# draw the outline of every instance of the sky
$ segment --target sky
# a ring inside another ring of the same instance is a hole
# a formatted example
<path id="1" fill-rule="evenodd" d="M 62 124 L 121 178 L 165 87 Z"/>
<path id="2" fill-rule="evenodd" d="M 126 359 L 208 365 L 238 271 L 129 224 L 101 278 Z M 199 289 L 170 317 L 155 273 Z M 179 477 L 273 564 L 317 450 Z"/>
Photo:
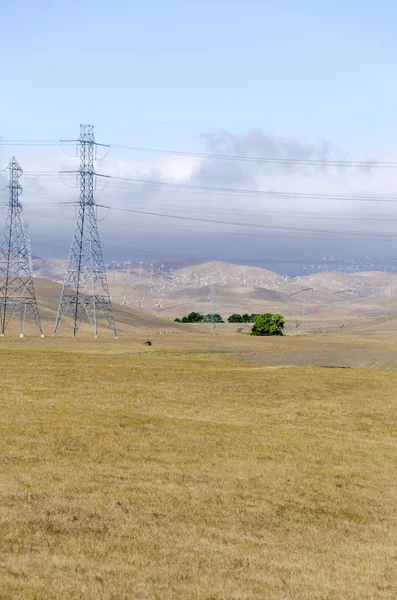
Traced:
<path id="1" fill-rule="evenodd" d="M 361 1 L 322 3 L 307 0 L 274 2 L 219 0 L 192 2 L 71 1 L 67 3 L 22 0 L 3 4 L 0 25 L 1 79 L 0 110 L 0 136 L 5 140 L 53 140 L 77 138 L 80 123 L 94 123 L 97 141 L 107 144 L 186 151 L 241 154 L 247 156 L 396 160 L 394 125 L 397 92 L 395 28 L 397 5 L 390 1 L 373 2 Z M 338 251 L 348 255 L 393 253 L 391 240 L 291 234 L 259 231 L 134 214 L 114 215 L 111 210 L 100 226 L 107 260 L 112 258 L 111 246 L 128 251 L 241 259 L 320 255 Z M 97 166 L 98 171 L 137 178 L 236 188 L 286 190 L 293 192 L 395 194 L 396 171 L 281 168 L 113 149 Z M 364 205 L 325 201 L 304 202 L 210 194 L 166 191 L 146 185 L 111 185 L 97 197 L 109 205 L 161 212 L 261 223 L 300 224 L 309 227 L 393 232 L 394 205 Z M 26 206 L 35 253 L 65 255 L 73 227 L 73 214 L 67 219 L 57 206 L 45 210 L 32 204 L 41 196 L 53 203 L 77 193 L 58 180 L 25 177 L 24 183 Z M 73 162 L 59 147 L 11 147 L 5 143 L 0 149 L 1 169 L 15 153 L 25 171 L 70 169 Z M 44 246 L 44 237 L 57 239 L 58 247 Z M 371 216 L 382 217 L 387 221 L 370 222 Z M 356 223 L 354 216 L 368 218 Z"/>

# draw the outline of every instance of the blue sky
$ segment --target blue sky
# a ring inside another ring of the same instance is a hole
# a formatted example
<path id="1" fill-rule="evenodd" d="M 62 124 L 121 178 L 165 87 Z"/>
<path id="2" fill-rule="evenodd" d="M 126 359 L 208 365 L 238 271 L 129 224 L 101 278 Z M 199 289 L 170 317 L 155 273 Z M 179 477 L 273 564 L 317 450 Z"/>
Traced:
<path id="1" fill-rule="evenodd" d="M 0 18 L 1 85 L 0 102 L 0 135 L 5 139 L 57 139 L 78 137 L 80 123 L 94 124 L 98 142 L 191 151 L 208 149 L 202 134 L 230 133 L 233 141 L 228 151 L 266 157 L 270 151 L 280 155 L 315 157 L 322 139 L 335 145 L 335 158 L 396 160 L 395 143 L 397 43 L 395 33 L 397 5 L 391 1 L 335 0 L 331 3 L 308 0 L 252 1 L 221 0 L 183 1 L 74 0 L 67 2 L 18 0 L 2 3 Z M 210 165 L 174 157 L 126 152 L 114 149 L 98 169 L 113 175 L 160 178 L 205 184 L 303 192 L 396 194 L 394 170 L 379 170 L 371 175 L 354 171 L 313 172 L 250 168 L 220 161 Z M 393 228 L 387 219 L 394 214 L 390 205 L 353 205 L 324 202 L 279 204 L 272 200 L 233 200 L 182 194 L 153 194 L 146 189 L 110 187 L 98 200 L 154 209 L 201 212 L 216 208 L 217 213 L 240 219 L 243 213 L 267 223 L 269 210 L 282 214 L 277 222 L 291 223 L 291 214 L 299 214 L 305 225 L 368 229 L 372 215 L 383 216 L 384 225 L 374 221 L 375 232 Z M 131 240 L 169 256 L 221 250 L 223 260 L 235 249 L 249 257 L 282 252 L 265 236 L 255 238 L 247 232 L 245 239 L 217 231 L 163 220 L 134 216 L 113 222 L 110 217 L 100 225 L 104 242 L 110 246 L 116 232 L 125 249 Z M 386 251 L 344 238 L 342 249 L 338 237 L 324 250 L 324 239 L 313 238 L 310 248 L 299 236 L 287 245 L 281 233 L 277 242 L 287 256 L 319 254 L 339 251 L 351 254 Z M 15 150 L 25 170 L 56 170 L 74 168 L 59 148 L 19 148 Z M 62 254 L 66 256 L 73 225 L 54 212 L 53 217 L 25 204 L 36 240 L 51 231 L 64 231 Z M 24 202 L 43 196 L 54 199 L 75 193 L 58 181 L 24 179 Z M 366 223 L 343 222 L 345 216 L 365 215 Z M 15 149 L 4 145 L 0 162 L 5 164 Z M 198 240 L 185 233 L 195 230 Z"/>
<path id="2" fill-rule="evenodd" d="M 241 133 L 254 126 L 277 135 L 313 141 L 326 138 L 352 153 L 362 149 L 391 149 L 394 144 L 394 124 L 397 93 L 395 24 L 397 20 L 397 6 L 394 2 L 340 1 L 227 1 L 219 0 L 192 2 L 150 0 L 146 2 L 87 0 L 67 2 L 23 0 L 1 4 L 0 48 L 2 58 L 0 106 L 1 121 L 0 132 L 4 138 L 57 138 L 75 136 L 80 122 L 94 123 L 101 141 L 189 149 L 200 147 L 200 133 L 224 130 Z"/>

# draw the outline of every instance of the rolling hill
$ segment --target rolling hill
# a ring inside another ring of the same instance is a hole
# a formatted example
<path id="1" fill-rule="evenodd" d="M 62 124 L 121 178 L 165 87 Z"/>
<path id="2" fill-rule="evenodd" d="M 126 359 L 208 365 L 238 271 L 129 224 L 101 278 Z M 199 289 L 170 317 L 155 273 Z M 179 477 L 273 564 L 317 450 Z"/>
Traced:
<path id="1" fill-rule="evenodd" d="M 177 262 L 157 263 L 117 263 L 107 274 L 113 303 L 124 304 L 125 314 L 132 308 L 132 314 L 159 316 L 172 320 L 194 311 L 206 313 L 219 312 L 225 318 L 235 312 L 281 312 L 290 319 L 300 319 L 304 311 L 307 319 L 321 320 L 328 319 L 351 320 L 382 315 L 392 311 L 397 304 L 397 277 L 395 273 L 375 272 L 352 273 L 338 272 L 318 272 L 289 278 L 268 270 L 257 267 L 236 265 L 223 262 L 213 262 L 180 266 Z M 61 284 L 66 264 L 65 259 L 35 259 L 34 270 L 37 277 L 48 279 Z M 213 307 L 210 300 L 212 286 L 214 290 L 215 301 Z"/>
<path id="2" fill-rule="evenodd" d="M 119 335 L 138 333 L 152 335 L 158 332 L 176 333 L 184 330 L 188 331 L 190 326 L 176 324 L 172 320 L 142 313 L 125 306 L 118 305 L 115 301 L 113 305 L 117 328 Z M 40 317 L 44 334 L 47 336 L 52 335 L 55 320 L 61 291 L 61 285 L 48 279 L 35 277 L 34 281 Z M 59 329 L 58 336 L 72 336 L 72 320 L 69 313 L 64 319 Z M 27 335 L 37 335 L 37 328 L 27 317 L 25 330 Z M 99 331 L 100 335 L 113 336 L 101 317 Z M 7 333 L 16 334 L 18 330 L 17 320 L 11 319 Z M 83 333 L 92 333 L 88 320 L 81 323 L 79 330 Z"/>

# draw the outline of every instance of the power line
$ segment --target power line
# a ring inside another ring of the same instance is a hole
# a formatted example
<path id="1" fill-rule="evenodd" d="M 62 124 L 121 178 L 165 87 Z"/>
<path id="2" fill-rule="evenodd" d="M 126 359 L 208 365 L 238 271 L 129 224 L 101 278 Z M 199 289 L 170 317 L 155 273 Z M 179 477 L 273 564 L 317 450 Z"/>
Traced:
<path id="1" fill-rule="evenodd" d="M 231 221 L 207 219 L 182 215 L 170 215 L 170 214 L 117 207 L 109 207 L 97 204 L 96 206 L 113 210 L 174 219 L 234 226 L 234 227 L 257 228 L 271 230 L 288 231 L 312 233 L 336 234 L 340 235 L 377 236 L 388 237 L 397 235 L 393 233 L 347 231 L 339 230 L 331 230 L 316 228 L 295 227 L 263 225 L 255 223 L 240 223 Z M 321 195 L 320 198 L 361 201 L 379 201 L 397 203 L 397 198 L 387 197 L 389 198 L 381 198 L 337 196 L 331 196 Z M 272 194 L 273 192 L 250 190 L 250 192 L 261 194 Z M 281 196 L 293 194 L 289 192 L 276 192 L 274 193 Z M 299 196 L 312 198 L 315 196 L 309 195 L 299 194 Z M 75 202 L 59 203 L 57 205 L 75 204 Z M 185 185 L 191 187 L 190 184 L 165 184 L 168 185 Z M 139 180 L 140 182 L 144 181 L 153 183 L 147 180 Z M 165 182 L 153 182 L 162 184 Z M 248 190 L 241 190 L 242 193 Z M 44 202 L 42 205 L 47 206 Z M 374 220 L 380 220 L 375 218 Z"/>
<path id="2" fill-rule="evenodd" d="M 274 259 L 246 258 L 242 259 L 248 263 L 269 264 L 325 264 L 323 265 L 334 264 L 339 265 L 347 263 L 354 264 L 358 264 L 358 261 L 365 259 L 343 260 L 339 257 L 325 260 L 313 257 L 309 259 Z M 104 244 L 103 249 L 114 254 L 129 256 L 142 256 L 153 257 L 154 254 L 159 257 L 164 257 L 164 252 L 152 249 L 142 248 L 123 248 L 120 246 L 111 246 Z M 169 260 L 179 260 L 183 259 L 195 261 L 222 261 L 226 259 L 218 256 L 184 255 L 180 257 L 176 256 L 172 256 Z M 62 244 L 57 244 L 40 241 L 43 240 L 60 240 L 50 236 L 44 236 L 36 235 L 32 241 L 34 245 L 38 244 L 49 247 L 58 248 L 65 248 L 69 242 L 66 241 Z M 385 263 L 384 257 L 368 257 L 368 261 L 375 263 L 380 262 Z M 232 258 L 228 257 L 228 261 L 236 263 L 241 262 L 241 257 Z M 395 259 L 387 259 L 386 262 L 395 262 Z"/>
<path id="3" fill-rule="evenodd" d="M 58 146 L 61 144 L 60 140 L 0 140 L 0 146 L 28 146 L 33 145 Z M 71 140 L 70 141 L 62 142 L 62 144 L 66 143 L 67 144 L 72 144 Z M 75 141 L 74 144 L 75 146 Z"/>
<path id="4" fill-rule="evenodd" d="M 300 232 L 309 233 L 320 233 L 336 235 L 366 236 L 381 237 L 395 237 L 397 234 L 390 232 L 381 232 L 341 230 L 314 228 L 309 228 L 300 226 L 296 227 L 280 225 L 264 225 L 256 223 L 246 223 L 231 221 L 211 219 L 182 215 L 175 215 L 171 214 L 118 207 L 112 207 L 96 204 L 97 207 L 115 211 L 146 215 L 151 216 L 196 222 L 200 222 L 246 228 L 251 228 L 278 231 Z M 40 206 L 45 207 L 75 205 L 79 203 L 72 202 L 63 202 L 52 205 L 48 203 L 29 203 L 29 206 Z M 394 221 L 397 219 L 370 217 L 358 217 L 359 220 Z M 290 217 L 295 216 L 302 218 L 306 218 L 306 216 L 298 215 L 286 215 Z M 344 217 L 344 215 L 332 215 L 333 218 L 337 218 Z M 286 217 L 282 214 L 270 215 L 271 216 Z M 357 219 L 353 216 L 347 216 L 346 219 Z M 307 217 L 314 217 L 314 215 L 307 215 Z"/>
<path id="5" fill-rule="evenodd" d="M 24 176 L 30 177 L 31 176 L 35 177 L 38 176 L 55 176 L 59 177 L 60 175 L 59 171 L 49 172 L 42 171 L 44 172 L 36 171 L 28 171 L 25 173 L 24 171 Z"/>
<path id="6" fill-rule="evenodd" d="M 162 213 L 152 212 L 126 208 L 106 207 L 102 205 L 96 205 L 100 207 L 119 211 L 173 219 L 224 225 L 228 225 L 237 227 L 254 228 L 269 230 L 275 230 L 295 232 L 330 234 L 380 237 L 397 237 L 397 233 L 378 232 L 331 230 L 316 228 L 292 227 L 293 226 L 264 225 L 256 223 L 242 223 L 230 221 L 209 219 L 179 215 L 173 215 Z"/>
<path id="7" fill-rule="evenodd" d="M 136 184 L 153 185 L 173 189 L 180 189 L 197 192 L 237 194 L 241 196 L 269 196 L 281 198 L 319 199 L 332 200 L 345 200 L 357 202 L 384 202 L 397 203 L 397 197 L 393 196 L 350 195 L 336 194 L 321 194 L 267 190 L 240 189 L 236 188 L 208 186 L 141 179 L 108 175 L 114 182 L 130 182 Z M 113 210 L 174 219 L 233 226 L 233 227 L 254 228 L 282 231 L 340 235 L 383 237 L 395 237 L 395 233 L 362 231 L 347 231 L 330 229 L 267 225 L 263 225 L 255 223 L 239 223 L 231 221 L 210 219 L 180 215 L 172 215 L 160 212 L 154 212 L 114 207 Z M 397 166 L 397 162 L 383 162 L 379 163 L 368 161 L 331 161 L 306 159 L 263 157 L 253 157 L 184 152 L 167 150 L 121 146 L 112 146 L 117 148 L 173 154 L 232 160 L 294 164 L 304 164 L 319 165 L 328 164 L 334 166 L 368 166 L 372 165 L 381 166 Z M 48 140 L 6 140 L 3 144 L 50 145 L 58 145 L 59 142 Z M 28 171 L 25 176 L 59 176 L 57 172 Z M 63 143 L 76 143 L 73 141 L 64 139 Z"/>
<path id="8" fill-rule="evenodd" d="M 271 190 L 262 190 L 208 186 L 177 182 L 171 182 L 127 177 L 115 176 L 108 174 L 100 175 L 111 181 L 129 182 L 135 184 L 151 185 L 161 187 L 178 190 L 185 190 L 191 192 L 200 192 L 211 193 L 232 194 L 242 196 L 267 196 L 281 198 L 295 198 L 313 200 L 329 200 L 359 202 L 376 202 L 397 203 L 397 196 L 368 195 L 362 194 L 334 194 L 312 193 L 295 192 Z M 59 172 L 32 172 L 23 173 L 28 177 L 43 176 L 54 176 L 59 177 Z M 66 172 L 66 176 L 77 172 Z"/>
<path id="9" fill-rule="evenodd" d="M 117 145 L 110 145 L 111 148 L 144 152 L 183 156 L 187 156 L 200 158 L 221 160 L 245 162 L 266 163 L 293 165 L 322 166 L 346 167 L 369 168 L 397 168 L 397 162 L 393 161 L 376 161 L 370 160 L 366 161 L 317 159 L 291 158 L 268 157 L 258 156 L 231 155 L 197 152 L 193 152 L 152 148 Z"/>
<path id="10" fill-rule="evenodd" d="M 391 196 L 348 195 L 330 194 L 320 194 L 282 191 L 245 189 L 198 185 L 195 184 L 170 182 L 124 177 L 108 175 L 111 180 L 131 182 L 148 185 L 163 186 L 173 188 L 183 188 L 190 191 L 202 191 L 219 193 L 231 193 L 243 196 L 267 196 L 310 199 L 345 200 L 359 202 L 386 202 L 397 203 L 397 196 Z"/>
<path id="11" fill-rule="evenodd" d="M 253 258 L 233 258 L 228 257 L 227 261 L 238 265 L 239 262 L 245 261 L 244 264 L 291 264 L 315 264 L 325 266 L 331 264 L 340 265 L 345 264 L 346 261 L 336 259 L 323 261 L 322 259 L 314 258 L 302 260 L 290 259 L 261 259 L 257 257 Z M 159 260 L 164 259 L 164 252 L 152 249 L 143 249 L 125 248 L 103 245 L 103 249 L 112 253 L 127 256 L 144 256 L 149 257 L 148 260 L 156 254 Z M 172 256 L 168 261 L 177 260 L 190 260 L 200 262 L 205 261 L 210 262 L 222 262 L 226 260 L 221 257 L 212 255 L 208 256 L 197 255 L 193 256 L 184 254 L 183 256 Z M 66 240 L 64 244 L 54 244 L 40 241 L 40 245 L 55 248 L 65 248 L 68 243 Z M 380 262 L 383 264 L 386 260 L 376 257 L 372 257 L 369 261 L 375 264 Z M 37 244 L 35 240 L 52 239 L 56 239 L 49 236 L 36 236 L 32 243 Z M 359 266 L 363 263 L 358 263 L 359 259 L 355 259 L 355 265 Z M 395 259 L 389 259 L 385 262 L 395 262 Z M 353 261 L 348 262 L 353 265 Z"/>
<path id="12" fill-rule="evenodd" d="M 329 159 L 314 159 L 294 157 L 277 157 L 234 155 L 199 152 L 193 152 L 177 150 L 110 144 L 106 146 L 115 149 L 128 150 L 139 152 L 162 154 L 169 155 L 194 157 L 198 158 L 220 160 L 243 162 L 263 163 L 289 165 L 318 166 L 365 168 L 397 168 L 397 161 L 355 160 Z M 0 145 L 7 146 L 58 146 L 62 144 L 72 145 L 76 142 L 73 140 L 5 140 L 0 142 Z"/>
<path id="13" fill-rule="evenodd" d="M 337 219 L 361 221 L 396 222 L 397 218 L 387 215 L 381 216 L 345 214 L 310 212 L 310 214 L 305 214 L 274 212 L 266 212 L 266 218 L 299 219 L 305 220 L 308 219 L 317 219 L 323 217 L 330 219 Z M 30 195 L 25 200 L 25 211 L 32 207 L 37 207 L 56 208 L 69 205 L 77 205 L 76 201 L 54 203 L 48 202 L 26 202 Z M 250 216 L 263 216 L 263 212 L 243 210 L 237 211 L 232 209 L 228 210 L 228 214 Z M 225 210 L 214 209 L 211 207 L 192 207 L 192 212 L 202 212 L 206 213 L 210 211 L 214 214 L 224 214 Z M 167 205 L 161 204 L 156 206 L 162 209 L 180 210 L 182 208 L 177 205 Z M 122 207 L 109 207 L 101 205 L 96 205 L 110 210 L 116 210 L 124 208 Z M 7 203 L 0 203 L 0 210 L 7 207 Z M 189 207 L 183 207 L 185 212 Z"/>

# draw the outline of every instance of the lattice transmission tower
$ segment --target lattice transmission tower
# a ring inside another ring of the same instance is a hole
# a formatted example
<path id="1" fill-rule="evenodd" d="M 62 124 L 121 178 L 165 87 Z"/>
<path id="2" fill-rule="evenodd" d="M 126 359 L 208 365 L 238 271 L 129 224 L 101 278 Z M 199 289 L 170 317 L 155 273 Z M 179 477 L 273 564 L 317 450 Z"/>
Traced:
<path id="1" fill-rule="evenodd" d="M 94 136 L 94 127 L 90 125 L 80 125 L 80 138 L 77 140 L 80 159 L 80 168 L 76 171 L 79 183 L 80 193 L 77 209 L 77 223 L 73 237 L 53 334 L 55 335 L 63 318 L 70 309 L 72 313 L 73 325 L 73 335 L 76 336 L 82 317 L 86 315 L 93 329 L 94 337 L 98 337 L 98 317 L 102 312 L 117 339 L 117 332 L 111 302 L 104 261 L 98 232 L 96 206 L 94 198 L 94 188 L 97 175 L 93 165 L 96 158 L 97 146 Z"/>
<path id="2" fill-rule="evenodd" d="M 41 326 L 33 282 L 29 243 L 26 237 L 26 232 L 21 215 L 23 207 L 19 199 L 23 189 L 18 180 L 24 172 L 14 157 L 8 165 L 9 175 L 9 195 L 8 210 L 5 228 L 4 242 L 0 250 L 0 335 L 4 336 L 11 317 L 18 317 L 20 325 L 20 337 L 24 337 L 24 331 L 26 316 L 30 316 L 36 324 L 42 337 L 44 337 Z"/>
<path id="3" fill-rule="evenodd" d="M 211 306 L 210 320 L 211 324 L 211 329 L 215 329 L 216 327 L 215 319 L 214 317 L 215 313 L 216 299 L 216 292 L 215 273 L 211 273 L 210 278 L 210 286 L 208 298 L 209 301 Z"/>

